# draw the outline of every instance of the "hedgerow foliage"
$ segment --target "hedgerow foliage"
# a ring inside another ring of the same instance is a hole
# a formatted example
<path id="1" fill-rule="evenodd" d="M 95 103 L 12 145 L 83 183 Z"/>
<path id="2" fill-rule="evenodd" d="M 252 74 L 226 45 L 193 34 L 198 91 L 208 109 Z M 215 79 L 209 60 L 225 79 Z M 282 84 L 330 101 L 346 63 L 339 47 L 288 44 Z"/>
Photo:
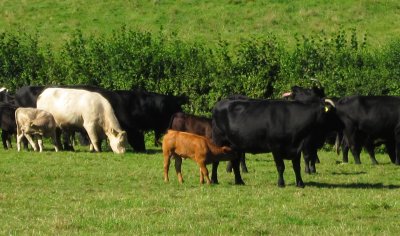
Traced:
<path id="1" fill-rule="evenodd" d="M 49 46 L 40 46 L 37 35 L 30 35 L 8 32 L 0 34 L 0 84 L 13 90 L 25 85 L 74 84 L 87 84 L 100 86 L 109 89 L 122 89 L 141 88 L 165 94 L 184 95 L 190 97 L 190 103 L 185 107 L 186 111 L 196 114 L 208 115 L 216 101 L 231 94 L 242 94 L 254 98 L 278 98 L 293 85 L 311 86 L 311 79 L 317 79 L 324 85 L 327 95 L 340 97 L 353 94 L 374 95 L 386 94 L 393 95 L 400 95 L 400 40 L 389 42 L 384 48 L 373 48 L 367 45 L 367 36 L 359 36 L 355 30 L 338 32 L 334 35 L 319 34 L 312 37 L 298 37 L 296 46 L 290 49 L 281 41 L 272 36 L 243 39 L 240 43 L 232 44 L 222 40 L 216 45 L 206 45 L 196 42 L 185 42 L 173 35 L 157 34 L 135 31 L 123 27 L 110 36 L 98 35 L 85 36 L 81 31 L 75 32 L 70 40 L 57 51 Z"/>

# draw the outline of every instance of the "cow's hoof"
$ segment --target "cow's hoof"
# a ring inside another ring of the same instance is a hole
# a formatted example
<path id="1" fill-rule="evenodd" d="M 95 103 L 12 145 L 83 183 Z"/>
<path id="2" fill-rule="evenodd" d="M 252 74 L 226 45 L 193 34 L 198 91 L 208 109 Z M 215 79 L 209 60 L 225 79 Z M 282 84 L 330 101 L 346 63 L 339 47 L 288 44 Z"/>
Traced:
<path id="1" fill-rule="evenodd" d="M 238 181 L 235 181 L 235 185 L 245 185 L 244 181 L 242 180 Z"/>
<path id="2" fill-rule="evenodd" d="M 211 180 L 211 184 L 219 184 L 218 180 Z"/>
<path id="3" fill-rule="evenodd" d="M 285 187 L 285 183 L 283 182 L 278 182 L 278 187 L 283 188 Z"/>
<path id="4" fill-rule="evenodd" d="M 298 184 L 297 182 L 296 187 L 300 188 L 304 188 L 305 186 L 306 185 L 302 182 L 299 183 Z"/>

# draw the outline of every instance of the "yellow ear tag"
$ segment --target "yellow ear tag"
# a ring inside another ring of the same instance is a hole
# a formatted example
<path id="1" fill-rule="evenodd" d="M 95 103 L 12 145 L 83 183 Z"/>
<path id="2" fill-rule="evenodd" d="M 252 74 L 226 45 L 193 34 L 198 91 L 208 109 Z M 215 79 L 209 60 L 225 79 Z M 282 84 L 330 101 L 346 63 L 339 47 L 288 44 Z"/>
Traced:
<path id="1" fill-rule="evenodd" d="M 327 106 L 325 106 L 325 112 L 328 112 L 329 111 L 329 107 Z"/>

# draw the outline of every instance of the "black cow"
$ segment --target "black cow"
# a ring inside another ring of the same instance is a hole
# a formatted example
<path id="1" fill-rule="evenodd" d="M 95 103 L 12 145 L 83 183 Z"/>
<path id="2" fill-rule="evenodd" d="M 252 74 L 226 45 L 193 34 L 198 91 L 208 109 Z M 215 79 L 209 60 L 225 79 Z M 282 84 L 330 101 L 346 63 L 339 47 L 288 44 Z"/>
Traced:
<path id="1" fill-rule="evenodd" d="M 309 103 L 304 103 L 297 101 L 273 100 L 231 100 L 227 99 L 221 101 L 216 104 L 213 110 L 212 120 L 213 124 L 213 140 L 218 145 L 230 145 L 235 151 L 244 152 L 257 153 L 272 152 L 279 176 L 278 181 L 278 186 L 283 187 L 285 184 L 283 176 L 285 168 L 284 159 L 291 159 L 296 178 L 296 186 L 300 187 L 304 187 L 300 169 L 300 158 L 304 140 L 313 130 L 319 128 L 319 125 L 325 123 L 330 116 L 335 116 L 335 112 L 332 105 L 332 102 L 326 103 L 322 100 L 317 102 Z M 234 162 L 233 165 L 236 185 L 243 183 L 240 174 L 238 162 Z"/>
<path id="2" fill-rule="evenodd" d="M 12 148 L 11 143 L 11 136 L 16 133 L 16 128 L 15 113 L 16 107 L 13 105 L 8 103 L 0 102 L 0 128 L 2 129 L 2 133 L 1 136 L 4 149 Z"/>
<path id="3" fill-rule="evenodd" d="M 0 89 L 0 102 L 11 103 L 9 104 L 14 104 L 15 100 L 13 95 L 9 93 L 8 89 L 4 87 L 3 87 L 1 88 Z"/>
<path id="4" fill-rule="evenodd" d="M 390 158 L 393 163 L 400 166 L 400 98 L 391 96 L 351 96 L 342 98 L 336 103 L 338 116 L 344 122 L 344 134 L 349 145 L 355 160 L 355 163 L 360 164 L 360 154 L 362 146 L 365 145 L 371 148 L 376 140 L 379 140 L 384 142 Z"/>
<path id="5" fill-rule="evenodd" d="M 375 157 L 375 147 L 385 144 L 385 140 L 375 140 L 371 139 L 371 137 L 366 136 L 363 140 L 362 146 L 365 148 L 368 153 L 370 157 L 371 162 L 373 165 L 378 164 L 378 162 Z M 350 149 L 350 147 L 348 141 L 346 137 L 342 135 L 342 138 L 340 142 L 340 146 L 342 150 L 343 158 L 342 157 L 343 163 L 348 163 L 348 153 Z M 361 163 L 359 162 L 358 163 L 356 159 L 355 160 L 356 165 Z"/>
<path id="6" fill-rule="evenodd" d="M 114 110 L 122 129 L 127 132 L 128 142 L 134 150 L 142 152 L 145 151 L 144 135 L 143 131 L 154 130 L 156 141 L 166 131 L 171 117 L 174 113 L 182 110 L 181 107 L 187 101 L 187 97 L 177 97 L 169 95 L 165 95 L 139 90 L 122 90 L 112 91 L 94 86 L 84 85 L 64 85 L 60 86 L 49 86 L 52 87 L 57 87 L 83 89 L 93 92 L 98 92 L 109 101 Z M 25 86 L 16 91 L 16 99 L 18 106 L 26 107 L 31 106 L 36 107 L 36 102 L 37 98 L 46 87 L 42 86 Z M 64 147 L 71 148 L 69 143 L 70 138 L 64 137 Z"/>
<path id="7" fill-rule="evenodd" d="M 16 90 L 15 95 L 15 103 L 17 107 L 29 107 L 36 108 L 36 102 L 38 97 L 45 88 L 45 86 L 24 86 Z"/>
<path id="8" fill-rule="evenodd" d="M 135 128 L 142 132 L 142 138 L 143 136 L 143 131 L 154 130 L 155 142 L 158 143 L 161 137 L 167 130 L 171 117 L 174 113 L 182 111 L 182 105 L 188 102 L 188 98 L 184 96 L 176 96 L 159 94 L 138 89 L 134 90 L 116 90 L 115 92 L 122 99 L 124 107 L 126 107 L 126 112 L 128 116 L 128 120 L 127 126 Z M 138 141 L 143 141 L 143 143 L 138 143 L 143 146 L 137 151 L 145 151 L 144 142 L 144 138 Z M 129 141 L 129 130 L 121 124 L 122 128 L 125 129 L 128 134 L 128 143 Z"/>
<path id="9" fill-rule="evenodd" d="M 205 117 L 198 116 L 182 113 L 184 112 L 176 112 L 171 118 L 170 124 L 168 129 L 176 130 L 179 131 L 183 131 L 207 137 L 207 138 L 212 139 L 212 119 Z M 246 173 L 248 172 L 245 160 L 244 152 L 243 154 L 240 154 L 240 164 L 242 171 Z M 213 164 L 212 181 L 214 183 L 218 183 L 217 172 L 216 167 L 217 169 L 218 165 Z M 232 172 L 232 163 L 228 160 L 227 168 L 227 172 Z"/>
<path id="10" fill-rule="evenodd" d="M 305 172 L 311 174 L 316 172 L 315 162 L 316 163 L 320 162 L 317 154 L 318 149 L 322 148 L 328 136 L 337 136 L 339 131 L 340 133 L 344 126 L 336 116 L 330 116 L 331 119 L 325 123 L 320 123 L 317 128 L 310 132 L 304 140 L 303 149 L 302 147 L 303 156 L 305 163 Z M 314 86 L 310 89 L 297 86 L 293 86 L 290 92 L 283 94 L 283 97 L 293 100 L 298 101 L 305 103 L 312 103 L 320 101 L 323 98 L 325 98 L 325 93 L 323 88 L 321 87 Z M 331 100 L 335 101 L 335 97 Z"/>

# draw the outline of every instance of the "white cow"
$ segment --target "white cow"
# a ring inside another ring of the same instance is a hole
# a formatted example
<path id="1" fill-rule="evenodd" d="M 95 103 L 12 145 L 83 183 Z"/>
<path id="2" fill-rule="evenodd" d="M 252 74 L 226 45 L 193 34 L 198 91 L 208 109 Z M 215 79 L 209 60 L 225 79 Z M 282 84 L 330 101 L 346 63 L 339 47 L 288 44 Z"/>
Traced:
<path id="1" fill-rule="evenodd" d="M 58 151 L 60 146 L 56 138 L 56 123 L 52 114 L 46 111 L 38 109 L 32 108 L 18 108 L 15 112 L 15 117 L 17 129 L 17 150 L 20 151 L 21 147 L 21 139 L 25 136 L 35 151 L 38 149 L 36 143 L 33 141 L 32 136 L 36 136 L 38 140 L 39 149 L 41 153 L 43 150 L 43 137 L 51 137 L 53 142 L 54 147 L 56 152 Z"/>
<path id="2" fill-rule="evenodd" d="M 63 130 L 76 129 L 76 128 L 80 129 L 84 128 L 87 132 L 92 145 L 96 151 L 100 151 L 99 142 L 107 136 L 112 150 L 116 153 L 125 153 L 126 132 L 122 130 L 111 106 L 107 99 L 106 99 L 98 93 L 81 89 L 61 88 L 46 88 L 39 96 L 37 102 L 37 108 L 45 110 L 53 114 L 58 127 L 59 127 Z"/>

